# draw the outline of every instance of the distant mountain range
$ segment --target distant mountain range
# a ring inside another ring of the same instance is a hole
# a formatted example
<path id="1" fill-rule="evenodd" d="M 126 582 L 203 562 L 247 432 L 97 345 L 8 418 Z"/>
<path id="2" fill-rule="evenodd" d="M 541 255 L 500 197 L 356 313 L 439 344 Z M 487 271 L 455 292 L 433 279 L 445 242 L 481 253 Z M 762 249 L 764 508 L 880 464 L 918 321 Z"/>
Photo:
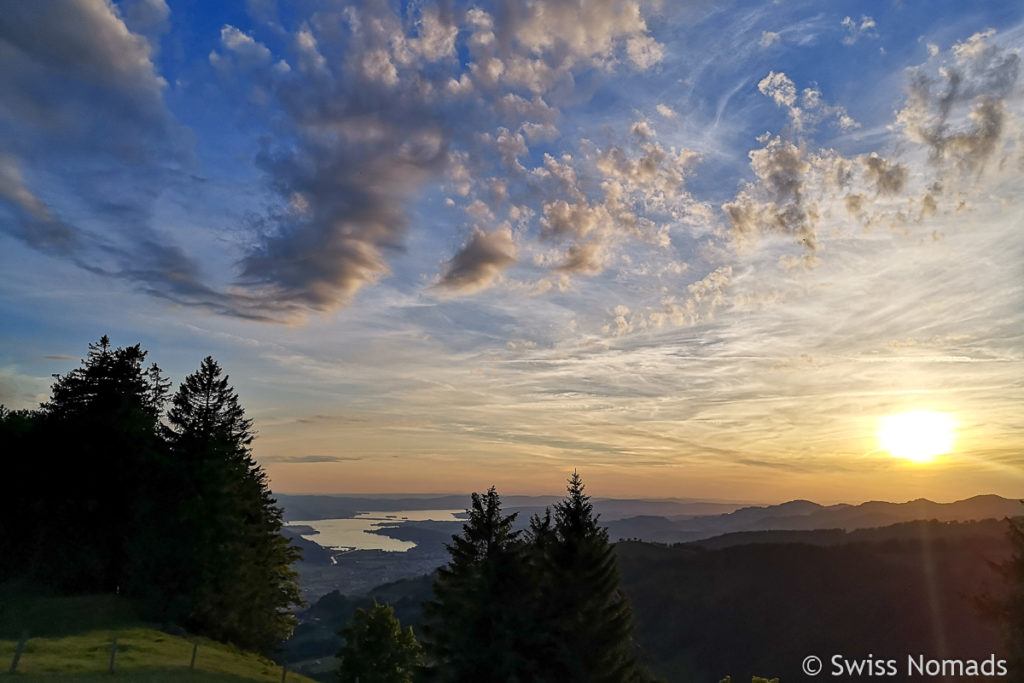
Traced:
<path id="1" fill-rule="evenodd" d="M 639 500 L 594 498 L 595 507 L 613 540 L 634 539 L 666 543 L 690 542 L 730 533 L 772 530 L 812 530 L 831 529 L 848 530 L 879 527 L 916 520 L 963 521 L 1004 518 L 1024 514 L 1024 506 L 1020 501 L 993 495 L 980 495 L 951 503 L 937 503 L 923 498 L 901 503 L 874 501 L 857 504 L 822 505 L 806 500 L 795 500 L 776 505 L 742 507 L 739 503 L 705 502 L 688 499 Z M 440 509 L 464 510 L 469 504 L 469 495 L 384 497 L 277 495 L 278 502 L 284 507 L 284 519 L 288 521 L 353 517 L 360 512 Z M 531 515 L 543 513 L 544 508 L 561 500 L 555 496 L 509 496 L 501 498 L 505 512 L 518 512 L 518 526 L 525 527 Z M 437 534 L 438 542 L 450 540 L 450 534 L 459 532 L 460 522 L 426 523 L 406 522 L 381 532 L 400 539 L 399 529 Z"/>
<path id="2" fill-rule="evenodd" d="M 724 514 L 712 515 L 636 516 L 608 522 L 609 535 L 613 540 L 630 538 L 669 543 L 695 541 L 729 533 L 771 530 L 804 530 L 835 529 L 848 530 L 879 527 L 916 520 L 963 521 L 1010 517 L 1024 514 L 1024 505 L 1019 501 L 992 495 L 981 495 L 950 503 L 937 503 L 923 498 L 903 503 L 872 501 L 857 505 L 843 504 L 825 506 L 806 500 L 796 500 L 778 505 L 741 508 Z"/>
<path id="3" fill-rule="evenodd" d="M 383 512 L 421 510 L 464 510 L 470 506 L 470 494 L 435 496 L 380 496 L 314 495 L 274 494 L 279 504 L 284 508 L 284 519 L 287 523 L 302 520 L 308 521 L 324 519 L 351 518 L 362 512 Z M 557 496 L 510 496 L 501 498 L 505 506 L 536 507 L 540 509 L 557 501 Z"/>
<path id="4" fill-rule="evenodd" d="M 438 496 L 379 496 L 275 494 L 278 504 L 284 507 L 284 518 L 286 522 L 353 517 L 360 512 L 381 512 L 423 510 L 464 510 L 470 506 L 470 494 L 457 494 Z M 682 516 L 688 517 L 733 512 L 744 504 L 690 499 L 595 499 L 594 505 L 605 521 L 639 515 Z M 561 500 L 561 496 L 533 496 L 511 495 L 501 497 L 503 509 L 507 512 L 519 512 L 520 519 L 524 520 Z"/>

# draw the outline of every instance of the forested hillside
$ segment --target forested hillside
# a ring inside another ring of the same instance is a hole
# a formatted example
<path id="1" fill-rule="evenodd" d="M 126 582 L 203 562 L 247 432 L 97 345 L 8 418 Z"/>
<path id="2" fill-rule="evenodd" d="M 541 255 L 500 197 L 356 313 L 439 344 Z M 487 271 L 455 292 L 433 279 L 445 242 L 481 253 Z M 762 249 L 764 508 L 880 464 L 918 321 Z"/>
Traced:
<path id="1" fill-rule="evenodd" d="M 1012 551 L 1005 521 L 992 520 L 970 523 L 915 522 L 857 531 L 760 532 L 709 539 L 710 550 L 697 544 L 672 546 L 625 541 L 614 545 L 624 593 L 633 608 L 640 659 L 659 677 L 671 682 L 717 681 L 729 673 L 734 681 L 747 681 L 754 675 L 780 676 L 781 680 L 804 680 L 800 665 L 806 655 L 864 657 L 906 656 L 908 652 L 955 657 L 1008 656 L 999 624 L 981 611 L 982 595 L 1004 601 L 1006 586 L 989 563 L 1006 563 Z M 422 617 L 421 602 L 432 598 L 431 576 L 381 586 L 366 596 L 327 595 L 310 607 L 283 653 L 291 663 L 309 662 L 332 655 L 342 643 L 337 633 L 357 609 L 370 606 L 372 599 L 392 604 L 399 619 L 419 633 Z"/>
<path id="2" fill-rule="evenodd" d="M 634 605 L 638 626 L 638 637 L 656 672 L 672 681 L 718 680 L 712 677 L 731 672 L 735 680 L 748 680 L 751 675 L 768 672 L 785 680 L 802 680 L 801 661 L 810 654 L 826 660 L 836 653 L 852 658 L 904 658 L 910 653 L 939 657 L 979 657 L 1006 652 L 997 623 L 983 617 L 976 603 L 979 596 L 1002 592 L 1002 585 L 987 561 L 1005 561 L 1010 551 L 1003 522 L 1000 534 L 964 535 L 954 527 L 948 536 L 938 532 L 918 538 L 821 546 L 799 543 L 755 543 L 708 551 L 690 546 L 669 547 L 640 543 L 620 543 L 616 545 L 625 590 Z"/>

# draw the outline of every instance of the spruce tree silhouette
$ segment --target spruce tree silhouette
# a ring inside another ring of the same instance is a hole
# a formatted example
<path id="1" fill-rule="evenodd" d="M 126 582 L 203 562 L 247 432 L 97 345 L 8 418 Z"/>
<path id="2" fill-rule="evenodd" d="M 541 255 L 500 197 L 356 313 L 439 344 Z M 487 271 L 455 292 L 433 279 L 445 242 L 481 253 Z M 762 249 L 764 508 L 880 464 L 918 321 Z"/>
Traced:
<path id="1" fill-rule="evenodd" d="M 221 367 L 210 357 L 205 358 L 198 371 L 188 376 L 175 394 L 168 415 L 170 452 L 178 465 L 176 475 L 179 488 L 177 515 L 179 541 L 191 551 L 181 558 L 187 580 L 178 590 L 188 598 L 185 623 L 193 629 L 239 646 L 268 653 L 290 634 L 296 621 L 289 608 L 302 603 L 292 564 L 302 553 L 281 535 L 282 511 L 270 493 L 263 470 L 254 459 L 250 447 L 253 437 L 251 420 L 247 419 L 227 376 L 221 377 Z"/>
<path id="2" fill-rule="evenodd" d="M 537 625 L 535 618 L 535 598 L 525 560 L 521 532 L 513 529 L 516 514 L 502 516 L 498 493 L 492 486 L 484 496 L 474 493 L 462 535 L 453 536 L 453 543 L 447 546 L 451 557 L 449 564 L 439 570 L 434 586 L 434 599 L 424 605 L 426 622 L 424 627 L 428 656 L 428 679 L 455 683 L 478 681 L 530 681 L 545 680 L 535 661 Z"/>
<path id="3" fill-rule="evenodd" d="M 604 528 L 600 527 L 579 475 L 575 471 L 569 481 L 568 497 L 542 516 L 533 516 L 526 538 L 514 528 L 515 514 L 502 516 L 499 497 L 493 486 L 484 497 L 474 493 L 467 523 L 448 548 L 452 561 L 439 570 L 434 586 L 435 600 L 424 605 L 429 681 L 589 681 L 615 683 L 654 680 L 639 663 L 633 637 L 632 612 L 620 589 L 614 552 Z"/>
<path id="4" fill-rule="evenodd" d="M 555 505 L 553 523 L 534 517 L 533 540 L 541 559 L 540 603 L 551 638 L 559 680 L 615 683 L 650 680 L 650 676 L 639 663 L 634 637 L 633 617 L 629 603 L 619 588 L 620 580 L 613 548 L 609 541 L 606 529 L 600 526 L 580 476 L 575 470 L 568 481 L 566 498 Z"/>
<path id="5" fill-rule="evenodd" d="M 21 455 L 30 459 L 23 487 L 33 499 L 19 517 L 32 519 L 37 524 L 28 561 L 36 577 L 63 590 L 117 592 L 131 583 L 131 540 L 152 521 L 146 514 L 145 502 L 163 444 L 159 434 L 159 421 L 169 384 L 155 364 L 144 369 L 146 354 L 139 345 L 114 349 L 106 335 L 91 345 L 81 366 L 65 375 L 55 375 L 51 398 L 34 416 L 36 424 L 30 452 Z"/>

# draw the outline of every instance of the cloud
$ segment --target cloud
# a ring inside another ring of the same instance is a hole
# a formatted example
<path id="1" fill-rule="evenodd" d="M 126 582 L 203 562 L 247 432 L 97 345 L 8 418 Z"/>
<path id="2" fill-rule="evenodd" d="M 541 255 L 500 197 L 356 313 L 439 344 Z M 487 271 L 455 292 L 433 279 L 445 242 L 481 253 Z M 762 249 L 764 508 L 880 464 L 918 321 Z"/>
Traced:
<path id="1" fill-rule="evenodd" d="M 617 305 L 613 311 L 614 317 L 611 323 L 603 328 L 603 332 L 608 335 L 616 336 L 620 336 L 627 334 L 633 330 L 633 324 L 626 318 L 630 315 L 630 310 L 627 306 L 621 305 Z"/>
<path id="2" fill-rule="evenodd" d="M 25 142 L 36 142 L 43 131 L 53 141 L 71 145 L 73 150 L 108 151 L 125 163 L 138 164 L 167 150 L 162 136 L 172 135 L 172 121 L 162 103 L 163 79 L 157 75 L 151 60 L 152 47 L 144 37 L 130 32 L 109 1 L 58 0 L 45 6 L 35 3 L 17 3 L 6 9 L 0 20 L 0 39 L 3 43 L 4 68 L 0 76 L 0 114 L 15 126 L 13 133 L 29 133 L 30 139 L 17 145 L 17 136 L 11 135 L 8 150 L 24 151 Z M 54 97 L 53 87 L 60 87 L 59 97 Z"/>
<path id="3" fill-rule="evenodd" d="M 862 158 L 867 176 L 873 183 L 877 192 L 881 194 L 894 195 L 902 192 L 906 185 L 908 174 L 907 168 L 904 164 L 892 163 L 881 157 L 876 152 Z"/>
<path id="4" fill-rule="evenodd" d="M 534 251 L 535 265 L 550 269 L 562 289 L 567 283 L 564 276 L 575 274 L 594 276 L 603 272 L 614 262 L 621 247 L 629 242 L 639 242 L 661 251 L 670 248 L 669 230 L 671 225 L 705 222 L 710 210 L 694 199 L 685 188 L 686 178 L 701 156 L 691 150 L 664 146 L 655 139 L 656 133 L 646 121 L 638 121 L 629 128 L 630 136 L 621 144 L 598 147 L 585 140 L 576 154 L 564 153 L 558 158 L 545 153 L 543 164 L 528 170 L 522 167 L 518 157 L 526 152 L 521 138 L 503 154 L 505 167 L 514 170 L 515 174 L 503 180 L 501 197 L 524 190 L 529 200 L 539 204 L 539 211 L 516 205 L 509 213 L 520 224 L 523 244 Z M 545 276 L 535 284 L 534 291 L 550 290 L 556 281 Z M 474 211 L 473 217 L 480 220 L 484 215 Z M 466 208 L 472 212 L 474 203 Z"/>
<path id="5" fill-rule="evenodd" d="M 716 312 L 729 304 L 729 292 L 733 282 L 733 268 L 729 266 L 719 266 L 703 277 L 687 285 L 683 296 L 663 293 L 658 306 L 631 311 L 628 306 L 618 305 L 612 310 L 612 321 L 601 328 L 605 335 L 616 337 L 667 327 L 691 326 L 712 321 Z"/>
<path id="6" fill-rule="evenodd" d="M 897 126 L 901 127 L 908 138 L 927 147 L 934 163 L 965 174 L 980 171 L 997 150 L 1007 124 L 1006 100 L 1012 95 L 1019 80 L 1021 61 L 1020 53 L 988 42 L 994 35 L 994 30 L 975 34 L 951 48 L 955 63 L 936 69 L 917 68 L 912 71 L 907 104 L 897 115 Z"/>
<path id="7" fill-rule="evenodd" d="M 7 200 L 9 208 L 14 215 L 14 221 L 4 221 L 8 232 L 39 251 L 65 255 L 74 252 L 80 245 L 80 236 L 76 230 L 53 216 L 52 211 L 25 186 L 18 164 L 14 158 L 0 155 L 0 198 Z"/>
<path id="8" fill-rule="evenodd" d="M 644 35 L 630 37 L 627 41 L 627 52 L 633 65 L 642 70 L 647 69 L 662 61 L 664 54 L 664 47 L 650 36 Z"/>
<path id="9" fill-rule="evenodd" d="M 906 105 L 897 112 L 894 128 L 927 150 L 933 168 L 921 164 L 921 155 L 911 146 L 888 158 L 876 152 L 848 158 L 831 149 L 810 152 L 810 142 L 799 136 L 824 115 L 837 116 L 842 129 L 845 110 L 823 103 L 816 87 L 800 92 L 785 74 L 772 72 L 759 83 L 759 90 L 790 112 L 790 134 L 797 133 L 796 141 L 766 135 L 764 148 L 750 152 L 754 181 L 745 183 L 733 198 L 721 205 L 729 226 L 728 236 L 739 245 L 748 244 L 757 236 L 789 235 L 804 247 L 804 257 L 781 256 L 779 265 L 816 264 L 822 241 L 821 228 L 825 224 L 833 235 L 844 230 L 834 219 L 844 213 L 866 228 L 881 225 L 905 231 L 908 225 L 968 207 L 960 174 L 980 174 L 988 161 L 999 155 L 1001 166 L 1009 161 L 1014 140 L 1007 133 L 1009 103 L 1019 78 L 1019 54 L 990 43 L 993 34 L 987 31 L 956 44 L 950 52 L 954 65 L 933 54 L 933 63 L 909 71 L 911 82 Z"/>
<path id="10" fill-rule="evenodd" d="M 271 0 L 250 0 L 247 10 L 260 24 L 256 29 L 223 24 L 218 45 L 207 57 L 223 88 L 247 102 L 246 120 L 273 124 L 274 135 L 262 137 L 255 161 L 276 201 L 246 218 L 234 285 L 222 290 L 209 283 L 198 262 L 151 226 L 154 204 L 171 189 L 188 189 L 189 139 L 163 103 L 166 84 L 153 63 L 160 37 L 171 24 L 166 0 L 125 0 L 118 9 L 108 0 L 59 0 L 45 7 L 23 2 L 0 18 L 5 67 L 0 75 L 0 117 L 14 123 L 3 140 L 8 148 L 0 165 L 0 199 L 13 220 L 4 222 L 7 231 L 37 249 L 68 258 L 93 273 L 138 283 L 140 290 L 178 303 L 251 318 L 297 320 L 308 311 L 329 311 L 348 304 L 361 288 L 378 282 L 390 272 L 390 256 L 403 251 L 410 223 L 408 208 L 432 179 L 447 170 L 486 168 L 500 159 L 511 172 L 524 173 L 530 145 L 556 141 L 560 112 L 547 95 L 556 84 L 561 100 L 571 91 L 575 73 L 649 69 L 664 58 L 663 46 L 651 37 L 640 1 L 508 0 L 491 9 L 458 10 L 446 4 L 410 8 L 407 12 L 373 1 L 317 8 L 286 34 Z M 516 252 L 500 229 L 473 238 L 451 261 L 439 287 L 454 292 L 474 291 L 493 282 Z M 33 187 L 32 167 L 59 158 L 65 196 L 87 204 L 107 225 L 92 233 L 66 218 L 68 201 L 55 204 Z M 594 268 L 602 245 L 570 245 L 565 267 Z M 479 177 L 489 188 L 488 201 L 508 201 L 508 184 Z M 458 187 L 468 206 L 476 202 L 474 178 L 464 173 Z M 88 173 L 98 159 L 110 160 L 104 174 Z M 513 221 L 524 222 L 534 209 L 522 205 Z M 258 33 L 272 30 L 275 40 L 264 42 Z M 494 141 L 490 151 L 478 147 L 482 138 Z"/>
<path id="11" fill-rule="evenodd" d="M 758 83 L 758 89 L 764 94 L 772 98 L 779 107 L 793 107 L 796 103 L 797 98 L 796 87 L 793 81 L 787 77 L 784 73 L 778 73 L 771 71 L 767 76 Z"/>
<path id="12" fill-rule="evenodd" d="M 409 49 L 414 54 L 420 56 L 427 61 L 431 62 L 454 56 L 456 51 L 455 41 L 458 33 L 458 29 L 450 12 L 442 12 L 442 8 L 435 6 L 428 6 L 423 8 L 415 26 L 417 35 L 408 40 Z"/>
<path id="13" fill-rule="evenodd" d="M 634 0 L 556 0 L 552 2 L 511 2 L 506 5 L 506 15 L 502 18 L 512 20 L 505 30 L 528 53 L 566 60 L 572 65 L 582 60 L 591 60 L 595 63 L 614 61 L 616 45 L 625 40 L 628 58 L 640 69 L 646 69 L 662 58 L 661 46 L 647 34 L 647 26 L 640 9 L 640 3 Z"/>
<path id="14" fill-rule="evenodd" d="M 551 140 L 556 138 L 558 134 L 556 125 L 561 113 L 555 108 L 550 105 L 542 97 L 535 95 L 530 101 L 514 93 L 508 93 L 497 100 L 496 108 L 506 124 L 513 126 L 520 126 L 522 131 L 531 142 L 542 140 Z"/>
<path id="15" fill-rule="evenodd" d="M 302 456 L 273 456 L 260 458 L 261 461 L 270 463 L 283 464 L 308 464 L 319 463 L 360 461 L 366 459 L 358 456 L 353 457 L 322 455 L 304 455 Z"/>
<path id="16" fill-rule="evenodd" d="M 50 3 L 15 3 L 0 16 L 0 120 L 0 141 L 6 152 L 0 160 L 0 204 L 11 216 L 1 228 L 31 247 L 54 256 L 61 256 L 90 271 L 135 281 L 142 289 L 160 295 L 202 292 L 197 265 L 180 249 L 165 242 L 151 226 L 152 205 L 167 189 L 187 183 L 185 169 L 191 159 L 186 134 L 177 124 L 163 103 L 164 79 L 158 75 L 152 60 L 158 35 L 165 30 L 169 11 L 161 0 L 139 0 L 123 6 L 124 16 L 107 0 L 56 0 Z M 47 193 L 35 189 L 36 169 L 45 169 Z M 99 229 L 86 228 L 82 220 L 102 216 Z M 157 267 L 157 262 L 177 261 L 173 268 Z M 134 33 L 125 22 L 146 34 Z"/>
<path id="17" fill-rule="evenodd" d="M 150 43 L 152 51 L 158 50 L 160 37 L 170 29 L 170 9 L 164 0 L 122 0 L 119 6 L 125 24 L 130 32 L 146 36 Z"/>
<path id="18" fill-rule="evenodd" d="M 501 85 L 513 88 L 524 88 L 536 94 L 548 92 L 557 85 L 571 83 L 572 71 L 589 68 L 612 69 L 625 62 L 634 68 L 642 70 L 652 67 L 664 58 L 664 47 L 650 36 L 639 2 L 635 0 L 550 0 L 543 2 L 524 0 L 508 0 L 498 4 L 493 13 L 475 6 L 466 13 L 467 26 L 471 32 L 468 44 L 471 59 L 470 70 L 478 86 L 488 89 Z"/>
<path id="19" fill-rule="evenodd" d="M 575 241 L 567 250 L 554 270 L 563 273 L 576 273 L 590 275 L 595 275 L 603 272 L 609 260 L 608 242 L 598 237 Z"/>
<path id="20" fill-rule="evenodd" d="M 759 45 L 763 48 L 767 48 L 773 45 L 781 42 L 781 36 L 779 33 L 770 31 L 762 31 Z"/>
<path id="21" fill-rule="evenodd" d="M 834 118 L 842 131 L 859 127 L 858 123 L 850 117 L 843 107 L 836 105 L 829 105 L 823 101 L 821 91 L 816 87 L 805 88 L 798 96 L 796 85 L 785 73 L 770 71 L 768 75 L 758 83 L 758 88 L 761 93 L 771 97 L 778 106 L 788 110 L 791 124 L 797 133 L 808 132 L 818 123 L 828 118 Z"/>
<path id="22" fill-rule="evenodd" d="M 793 143 L 774 137 L 768 141 L 764 148 L 750 152 L 751 166 L 757 181 L 749 184 L 731 201 L 721 206 L 728 218 L 735 237 L 741 240 L 747 236 L 765 232 L 774 232 L 796 236 L 800 243 L 811 253 L 818 247 L 815 229 L 818 219 L 817 206 L 805 202 L 804 186 L 812 165 L 805 157 L 805 153 Z"/>
<path id="23" fill-rule="evenodd" d="M 731 266 L 720 266 L 703 278 L 687 285 L 688 296 L 680 301 L 676 296 L 672 295 L 662 298 L 662 310 L 649 313 L 648 322 L 656 328 L 667 324 L 680 325 L 692 325 L 712 319 L 715 311 L 726 304 L 726 294 L 733 278 L 733 272 Z"/>
<path id="24" fill-rule="evenodd" d="M 13 407 L 18 410 L 22 407 L 35 407 L 49 399 L 49 385 L 52 378 L 33 376 L 22 374 L 15 366 L 0 366 L 0 406 Z"/>
<path id="25" fill-rule="evenodd" d="M 224 25 L 220 33 L 220 41 L 223 47 L 235 55 L 242 66 L 252 66 L 267 63 L 271 58 L 271 52 L 266 46 L 255 40 L 249 35 L 230 25 Z"/>
<path id="26" fill-rule="evenodd" d="M 367 418 L 351 415 L 319 414 L 309 416 L 296 419 L 296 422 L 304 424 L 312 424 L 325 422 L 332 423 L 343 423 L 348 424 L 359 423 L 363 423 L 367 422 Z"/>
<path id="27" fill-rule="evenodd" d="M 283 205 L 263 218 L 264 231 L 257 246 L 241 261 L 241 282 L 255 298 L 286 309 L 325 311 L 347 304 L 362 287 L 375 283 L 390 272 L 388 255 L 403 249 L 409 225 L 407 206 L 430 180 L 445 170 L 468 209 L 481 200 L 473 190 L 487 182 L 488 198 L 501 203 L 508 193 L 490 180 L 470 177 L 468 169 L 499 161 L 512 176 L 527 172 L 521 160 L 531 154 L 527 144 L 555 139 L 560 112 L 544 96 L 554 82 L 570 77 L 574 69 L 607 69 L 623 63 L 633 68 L 647 68 L 657 60 L 659 46 L 649 40 L 639 3 L 610 0 L 593 3 L 566 1 L 544 3 L 510 2 L 500 5 L 500 22 L 484 9 L 472 8 L 463 14 L 428 5 L 405 19 L 381 4 L 369 2 L 317 13 L 302 30 L 300 43 L 316 47 L 319 55 L 327 56 L 317 75 L 263 74 L 258 83 L 270 96 L 269 106 L 285 114 L 277 119 L 284 135 L 265 145 L 257 160 Z M 496 281 L 497 274 L 515 260 L 515 250 L 507 229 L 476 233 L 450 261 L 437 287 L 452 294 L 477 291 Z M 244 49 L 250 61 L 272 62 L 259 44 L 227 30 L 225 52 Z M 455 113 L 450 103 L 480 89 L 487 91 L 487 99 L 471 99 Z M 454 57 L 462 39 L 470 57 L 465 67 Z"/>
<path id="28" fill-rule="evenodd" d="M 488 233 L 476 227 L 469 239 L 447 263 L 444 271 L 437 284 L 438 287 L 451 293 L 466 294 L 475 292 L 487 287 L 510 265 L 516 261 L 517 249 L 510 230 L 506 228 L 501 228 Z"/>
<path id="29" fill-rule="evenodd" d="M 847 30 L 847 34 L 842 41 L 844 45 L 853 45 L 861 38 L 877 38 L 878 34 L 876 29 L 877 27 L 875 20 L 869 16 L 862 15 L 859 23 L 847 15 L 840 24 Z"/>
<path id="30" fill-rule="evenodd" d="M 391 4 L 367 1 L 326 6 L 283 27 L 220 25 L 218 46 L 208 57 L 224 86 L 244 95 L 244 120 L 261 130 L 255 162 L 266 190 L 231 237 L 238 255 L 231 285 L 214 286 L 192 253 L 151 227 L 152 207 L 177 180 L 183 160 L 181 132 L 162 101 L 166 85 L 153 67 L 154 40 L 128 29 L 156 31 L 169 19 L 162 0 L 136 0 L 119 14 L 105 2 L 60 0 L 70 13 L 86 17 L 75 26 L 22 8 L 0 20 L 0 32 L 46 31 L 47 40 L 11 39 L 13 62 L 52 81 L 72 82 L 67 98 L 40 98 L 14 68 L 0 75 L 0 113 L 29 136 L 6 135 L 11 148 L 0 161 L 0 201 L 11 218 L 4 228 L 35 248 L 72 259 L 92 272 L 133 282 L 140 290 L 182 304 L 258 319 L 298 320 L 308 313 L 334 311 L 391 274 L 393 262 L 411 244 L 432 243 L 431 264 L 444 256 L 432 235 L 412 242 L 413 208 L 444 177 L 451 207 L 469 216 L 472 233 L 443 265 L 432 291 L 448 296 L 474 293 L 499 284 L 528 291 L 569 287 L 576 275 L 680 274 L 690 262 L 706 277 L 724 263 L 705 256 L 757 236 L 792 236 L 810 260 L 822 243 L 821 223 L 836 205 L 857 224 L 914 220 L 946 210 L 940 189 L 923 186 L 906 159 L 869 153 L 850 158 L 815 149 L 805 137 L 822 121 L 846 131 L 858 126 L 842 107 L 827 103 L 818 85 L 799 86 L 784 72 L 769 71 L 757 88 L 787 113 L 790 125 L 749 154 L 752 179 L 716 210 L 692 196 L 688 185 L 703 157 L 695 149 L 667 144 L 693 121 L 662 121 L 670 136 L 662 138 L 643 114 L 652 108 L 665 120 L 680 116 L 669 104 L 640 103 L 631 128 L 578 129 L 562 109 L 588 103 L 596 88 L 623 73 L 657 69 L 667 55 L 649 28 L 646 5 L 628 0 L 514 0 L 478 7 L 414 4 L 401 13 Z M 921 68 L 897 125 L 907 136 L 928 146 L 935 162 L 975 171 L 996 155 L 1008 125 L 1006 99 L 1017 81 L 1018 54 L 992 47 L 988 32 L 954 45 L 949 69 Z M 92 233 L 36 182 L 34 154 L 51 128 L 72 143 L 65 184 L 112 224 L 133 227 Z M 113 180 L 90 175 L 74 163 L 90 150 L 120 160 Z M 83 25 L 93 33 L 73 35 L 87 58 L 72 61 L 54 46 Z M 89 129 L 109 116 L 128 120 L 125 136 Z M 251 8 L 268 22 L 277 9 L 260 1 Z M 864 16 L 854 27 L 864 37 L 876 28 Z M 761 39 L 777 45 L 779 36 L 765 30 Z M 47 108 L 46 116 L 29 116 L 33 106 Z M 533 281 L 503 277 L 511 269 Z"/>
<path id="31" fill-rule="evenodd" d="M 308 54 L 326 51 L 336 58 L 314 64 L 315 73 L 264 76 L 262 83 L 272 95 L 274 106 L 282 111 L 282 136 L 266 142 L 256 160 L 277 195 L 288 204 L 263 218 L 266 228 L 257 246 L 241 260 L 241 282 L 270 307 L 326 311 L 348 303 L 358 290 L 388 274 L 387 252 L 401 250 L 408 226 L 406 204 L 426 181 L 445 168 L 452 133 L 431 105 L 433 83 L 404 73 L 420 55 L 441 58 L 447 54 L 446 41 L 424 34 L 411 43 L 393 15 L 372 8 L 322 14 L 307 28 L 300 29 L 299 46 Z M 441 20 L 428 12 L 422 19 L 422 31 L 437 31 Z"/>

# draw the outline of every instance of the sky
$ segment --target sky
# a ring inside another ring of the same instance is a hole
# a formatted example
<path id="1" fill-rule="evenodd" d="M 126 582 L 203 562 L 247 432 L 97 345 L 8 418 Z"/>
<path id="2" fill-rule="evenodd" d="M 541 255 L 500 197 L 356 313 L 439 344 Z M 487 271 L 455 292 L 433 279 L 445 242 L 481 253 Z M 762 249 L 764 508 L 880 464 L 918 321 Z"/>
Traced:
<path id="1" fill-rule="evenodd" d="M 985 492 L 1020 498 L 1024 484 L 1024 4 L 999 1 L 775 2 L 596 0 L 394 1 L 0 0 L 0 404 L 31 409 L 46 399 L 53 374 L 70 371 L 103 333 L 116 345 L 140 344 L 177 383 L 210 354 L 225 368 L 259 434 L 252 448 L 276 491 L 290 493 L 449 493 L 497 488 L 501 494 L 558 493 L 576 468 L 595 497 L 672 497 L 750 501 L 956 500 Z M 878 432 L 886 418 L 912 411 L 941 412 L 952 425 L 953 447 L 929 464 L 912 463 L 880 448 Z"/>

